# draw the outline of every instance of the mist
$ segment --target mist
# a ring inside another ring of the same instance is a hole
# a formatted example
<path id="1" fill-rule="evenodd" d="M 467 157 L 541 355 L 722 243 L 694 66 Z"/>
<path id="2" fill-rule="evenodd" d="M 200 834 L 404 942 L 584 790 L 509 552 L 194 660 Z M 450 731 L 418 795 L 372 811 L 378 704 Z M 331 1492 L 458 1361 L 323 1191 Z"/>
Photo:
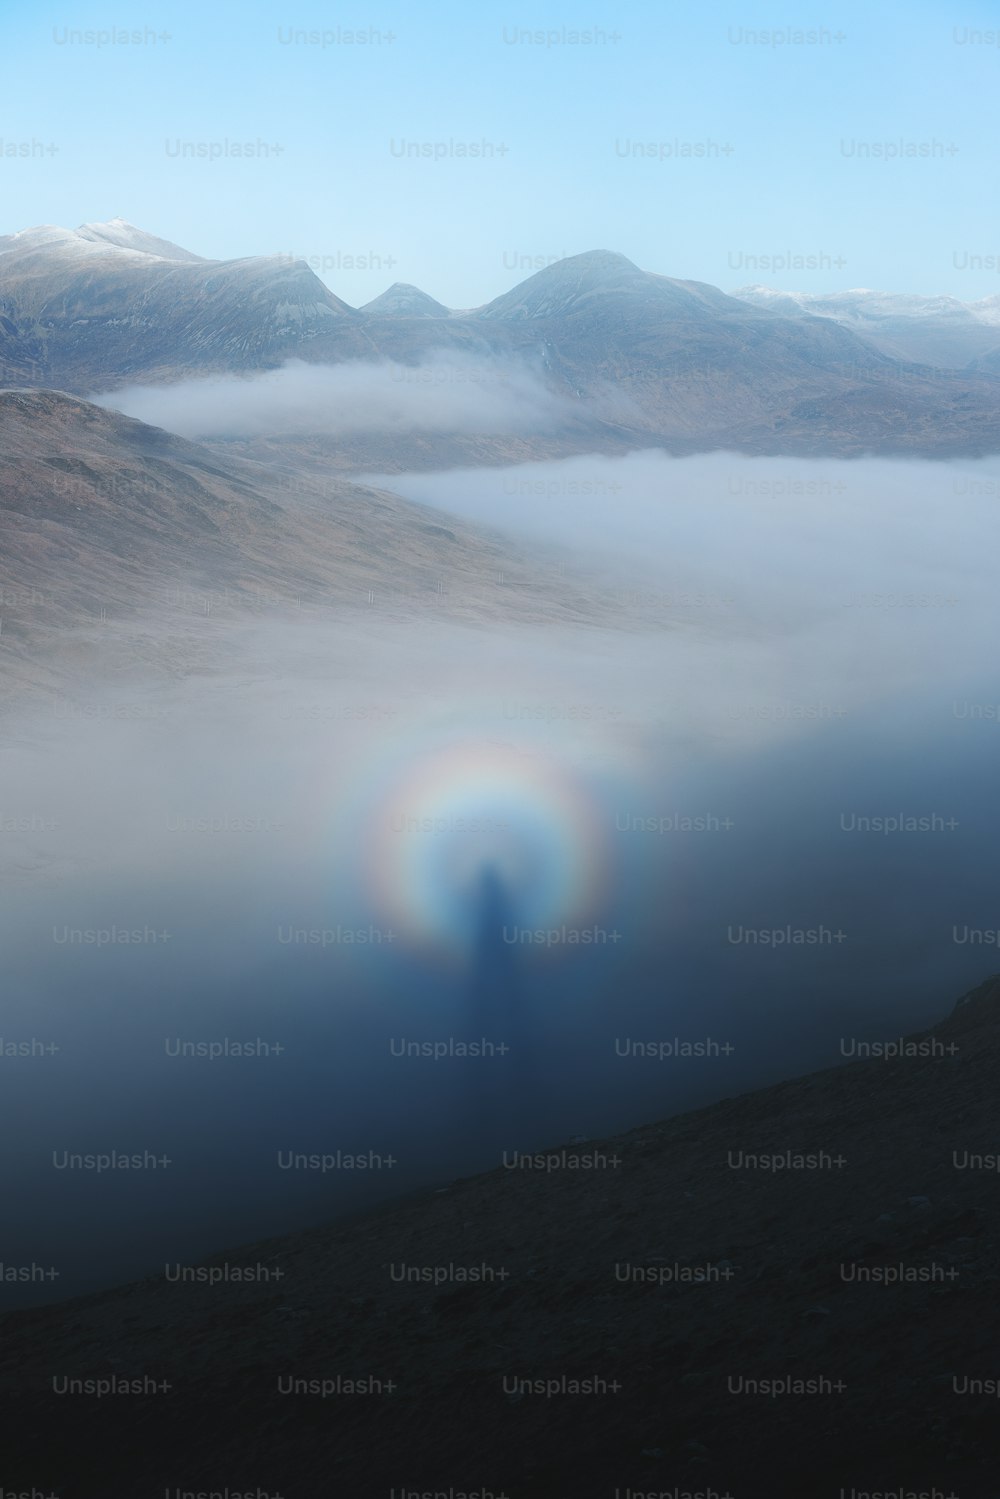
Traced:
<path id="1" fill-rule="evenodd" d="M 4 1054 L 3 1165 L 25 1194 L 33 1226 L 12 1225 L 7 1256 L 59 1266 L 54 1284 L 3 1288 L 6 1298 L 50 1300 L 293 1228 L 502 1163 L 505 1150 L 536 1150 L 627 1128 L 842 1059 L 852 1039 L 888 1039 L 940 1019 L 942 1002 L 992 971 L 1000 923 L 995 887 L 998 603 L 986 549 L 998 464 L 836 463 L 647 454 L 393 479 L 386 487 L 470 519 L 565 547 L 567 575 L 578 558 L 626 595 L 669 603 L 671 626 L 613 630 L 429 621 L 408 629 L 372 611 L 306 623 L 281 609 L 213 624 L 199 671 L 120 685 L 84 677 L 46 709 L 8 717 L 0 759 L 6 1044 L 38 1040 L 41 1050 Z M 465 828 L 452 799 L 456 745 L 476 773 L 484 763 L 513 808 L 513 829 Z M 58 1168 L 62 1153 L 152 1152 L 170 1165 L 142 1171 Z M 532 879 L 551 852 L 566 908 L 539 923 Z M 412 871 L 455 885 L 428 907 Z M 288 1153 L 339 1159 L 341 1165 L 285 1169 Z M 486 1040 L 508 1050 L 461 1056 L 452 1043 Z M 248 1054 L 208 1052 L 231 1041 L 254 1044 Z M 410 829 L 432 807 L 443 825 Z"/>
<path id="2" fill-rule="evenodd" d="M 390 361 L 352 361 L 332 366 L 312 365 L 294 359 L 270 374 L 197 378 L 169 385 L 135 385 L 92 396 L 93 402 L 191 439 L 322 432 L 328 435 L 380 431 L 396 433 L 437 432 L 488 434 L 545 431 L 580 413 L 579 406 L 554 393 L 541 376 L 519 361 L 440 353 L 412 366 Z"/>

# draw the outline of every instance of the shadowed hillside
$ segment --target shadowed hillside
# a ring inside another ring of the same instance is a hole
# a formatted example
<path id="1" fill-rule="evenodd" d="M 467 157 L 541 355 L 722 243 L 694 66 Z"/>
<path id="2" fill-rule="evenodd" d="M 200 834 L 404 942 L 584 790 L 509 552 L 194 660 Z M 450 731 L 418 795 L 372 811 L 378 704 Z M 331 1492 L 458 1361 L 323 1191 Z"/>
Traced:
<path id="1" fill-rule="evenodd" d="M 2 1384 L 22 1458 L 5 1466 L 6 1483 L 42 1483 L 63 1494 L 153 1496 L 170 1487 L 358 1497 L 431 1490 L 552 1498 L 674 1491 L 754 1496 L 837 1496 L 841 1488 L 994 1495 L 996 1356 L 992 1313 L 999 1265 L 994 1091 L 1000 1056 L 1000 979 L 992 978 L 961 1000 L 947 1020 L 899 1049 L 732 1099 L 610 1139 L 559 1145 L 546 1157 L 505 1156 L 496 1169 L 349 1221 L 236 1249 L 205 1263 L 218 1284 L 161 1278 L 2 1319 Z M 57 1393 L 75 1379 L 166 1384 L 142 1394 Z"/>

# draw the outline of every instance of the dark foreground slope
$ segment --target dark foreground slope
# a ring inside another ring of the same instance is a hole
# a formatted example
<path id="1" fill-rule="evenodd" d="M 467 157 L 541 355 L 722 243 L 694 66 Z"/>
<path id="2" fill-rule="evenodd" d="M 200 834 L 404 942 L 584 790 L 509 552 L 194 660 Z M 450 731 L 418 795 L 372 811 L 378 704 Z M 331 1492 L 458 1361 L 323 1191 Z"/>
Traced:
<path id="1" fill-rule="evenodd" d="M 22 1454 L 4 1467 L 5 1487 L 135 1499 L 180 1490 L 398 1498 L 414 1491 L 553 1499 L 657 1493 L 814 1496 L 905 1490 L 982 1499 L 998 1494 L 996 1398 L 967 1391 L 997 1378 L 998 1174 L 968 1162 L 997 1152 L 996 1083 L 1000 1051 L 1000 980 L 993 978 L 960 1002 L 949 1019 L 922 1037 L 922 1054 L 856 1062 L 714 1105 L 610 1140 L 569 1147 L 556 1169 L 508 1165 L 360 1219 L 242 1248 L 209 1262 L 231 1279 L 215 1286 L 154 1279 L 46 1309 L 9 1314 L 0 1322 L 3 1395 Z M 169 1387 L 142 1395 L 58 1393 L 66 1379 L 148 1379 Z M 816 1165 L 763 1170 L 739 1162 L 789 1152 L 822 1155 Z M 819 1392 L 752 1393 L 745 1381 L 820 1381 Z M 523 1380 L 594 1381 L 590 1393 L 535 1393 Z M 283 1393 L 291 1379 L 324 1381 L 338 1393 Z M 438 1283 L 397 1279 L 403 1266 L 450 1274 Z M 454 1269 L 486 1266 L 496 1277 L 462 1282 Z M 272 1278 L 233 1282 L 242 1267 L 262 1267 Z"/>

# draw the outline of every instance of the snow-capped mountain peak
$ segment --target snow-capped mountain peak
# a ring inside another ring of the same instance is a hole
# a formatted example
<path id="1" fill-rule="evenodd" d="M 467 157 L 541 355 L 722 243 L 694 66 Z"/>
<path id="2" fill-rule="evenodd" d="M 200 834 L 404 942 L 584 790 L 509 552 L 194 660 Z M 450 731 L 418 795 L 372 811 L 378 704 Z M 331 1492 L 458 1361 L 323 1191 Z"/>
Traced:
<path id="1" fill-rule="evenodd" d="M 187 262 L 202 262 L 204 258 L 177 245 L 136 227 L 118 216 L 104 223 L 94 222 L 81 225 L 76 232 L 81 239 L 93 243 L 105 243 L 120 249 L 130 250 L 155 256 L 162 259 Z"/>

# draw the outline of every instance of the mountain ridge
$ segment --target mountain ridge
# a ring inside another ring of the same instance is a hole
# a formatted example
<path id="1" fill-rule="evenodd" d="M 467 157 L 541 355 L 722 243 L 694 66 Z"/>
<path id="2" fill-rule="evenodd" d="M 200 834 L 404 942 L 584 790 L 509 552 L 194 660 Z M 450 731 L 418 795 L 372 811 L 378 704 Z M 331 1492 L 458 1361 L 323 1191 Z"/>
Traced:
<path id="1" fill-rule="evenodd" d="M 1000 386 L 993 358 L 996 338 L 983 323 L 982 363 L 968 369 L 942 368 L 897 357 L 832 318 L 756 308 L 709 285 L 648 273 L 614 251 L 592 251 L 556 262 L 477 310 L 451 311 L 416 288 L 392 288 L 359 310 L 336 298 L 304 261 L 281 255 L 216 261 L 169 259 L 135 244 L 169 244 L 117 220 L 85 229 L 98 238 L 50 227 L 0 238 L 0 385 L 54 387 L 85 396 L 134 384 L 170 384 L 206 375 L 247 376 L 275 371 L 291 361 L 331 365 L 360 361 L 416 367 L 454 357 L 518 365 L 537 374 L 576 416 L 577 451 L 620 451 L 624 446 L 848 456 L 867 453 L 976 456 L 1000 451 Z M 379 443 L 388 433 L 356 446 L 358 470 L 379 466 Z M 547 447 L 512 446 L 509 456 L 545 456 Z M 410 442 L 401 461 L 421 462 L 421 443 Z M 467 441 L 456 449 L 457 462 L 468 456 Z"/>

